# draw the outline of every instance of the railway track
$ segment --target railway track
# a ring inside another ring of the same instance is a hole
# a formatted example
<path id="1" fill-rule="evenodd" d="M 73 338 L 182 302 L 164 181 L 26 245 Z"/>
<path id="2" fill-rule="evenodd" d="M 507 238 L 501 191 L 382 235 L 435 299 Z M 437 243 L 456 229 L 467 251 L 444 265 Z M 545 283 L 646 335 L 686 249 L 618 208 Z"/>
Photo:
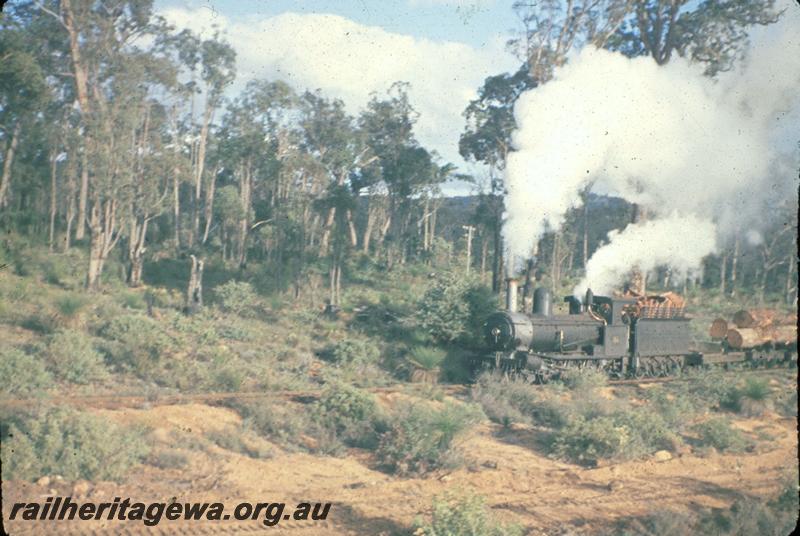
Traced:
<path id="1" fill-rule="evenodd" d="M 0 398 L 0 407 L 28 407 L 34 404 L 68 405 L 101 409 L 133 408 L 198 403 L 210 404 L 221 403 L 232 400 L 280 400 L 309 403 L 318 399 L 323 394 L 323 389 L 308 390 L 252 391 L 133 395 L 75 395 L 71 396 L 55 395 L 32 398 Z M 631 386 L 677 382 L 690 382 L 696 379 L 691 376 L 677 376 L 632 378 L 607 380 L 608 386 Z M 426 389 L 431 389 L 431 384 L 405 383 L 390 386 L 366 388 L 364 390 L 374 394 L 420 394 Z M 726 370 L 718 370 L 717 373 L 725 375 L 741 375 L 772 376 L 791 367 L 776 367 L 774 368 L 738 368 Z M 470 385 L 462 384 L 442 384 L 434 387 L 448 396 L 464 396 L 469 393 Z"/>

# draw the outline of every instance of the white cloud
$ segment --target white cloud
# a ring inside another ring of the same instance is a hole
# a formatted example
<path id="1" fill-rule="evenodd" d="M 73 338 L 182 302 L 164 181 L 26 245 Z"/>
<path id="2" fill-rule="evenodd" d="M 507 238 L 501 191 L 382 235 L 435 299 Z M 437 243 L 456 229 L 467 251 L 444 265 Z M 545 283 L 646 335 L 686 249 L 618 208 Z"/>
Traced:
<path id="1" fill-rule="evenodd" d="M 462 164 L 458 154 L 458 138 L 465 125 L 461 114 L 487 76 L 515 68 L 517 63 L 503 48 L 504 39 L 500 36 L 487 42 L 486 48 L 476 48 L 460 42 L 437 41 L 389 32 L 379 27 L 362 25 L 338 15 L 287 13 L 267 18 L 250 17 L 246 20 L 232 20 L 208 8 L 190 10 L 171 7 L 160 13 L 176 27 L 208 32 L 209 27 L 215 23 L 237 52 L 238 87 L 252 78 L 283 79 L 299 89 L 321 89 L 326 95 L 342 99 L 352 113 L 357 113 L 368 101 L 372 92 L 384 93 L 395 80 L 411 82 L 410 98 L 420 114 L 417 130 L 419 139 L 425 146 L 436 150 L 447 160 Z"/>

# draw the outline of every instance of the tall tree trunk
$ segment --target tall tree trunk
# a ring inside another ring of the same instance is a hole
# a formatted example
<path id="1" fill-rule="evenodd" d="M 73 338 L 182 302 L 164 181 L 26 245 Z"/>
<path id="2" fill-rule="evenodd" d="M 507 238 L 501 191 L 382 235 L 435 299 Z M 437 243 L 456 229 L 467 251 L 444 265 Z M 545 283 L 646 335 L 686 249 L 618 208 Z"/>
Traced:
<path id="1" fill-rule="evenodd" d="M 503 248 L 500 222 L 496 220 L 494 228 L 494 240 L 493 263 L 492 289 L 494 293 L 498 293 L 502 287 L 504 266 L 503 268 Z"/>
<path id="2" fill-rule="evenodd" d="M 199 311 L 203 306 L 203 295 L 202 284 L 204 265 L 204 261 L 202 258 L 198 259 L 195 255 L 190 255 L 192 263 L 186 297 L 186 309 L 187 313 L 192 314 Z"/>
<path id="3" fill-rule="evenodd" d="M 346 212 L 346 218 L 348 225 L 350 243 L 353 248 L 356 248 L 358 244 L 358 236 L 357 231 L 353 217 L 352 211 L 349 208 Z"/>
<path id="4" fill-rule="evenodd" d="M 327 255 L 332 227 L 335 220 L 336 210 L 336 206 L 329 208 L 325 221 L 319 248 L 319 256 Z"/>
<path id="5" fill-rule="evenodd" d="M 486 239 L 485 233 L 482 232 L 481 239 L 481 280 L 483 281 L 486 271 L 486 266 L 488 251 L 488 242 Z"/>
<path id="6" fill-rule="evenodd" d="M 206 189 L 204 213 L 204 229 L 202 241 L 202 244 L 206 244 L 208 240 L 209 235 L 213 220 L 213 208 L 216 185 L 216 178 L 220 170 L 215 169 Z"/>
<path id="7" fill-rule="evenodd" d="M 244 268 L 246 257 L 247 243 L 246 245 L 249 225 L 249 216 L 251 204 L 251 164 L 249 160 L 243 168 L 239 186 L 240 200 L 240 206 L 242 211 L 242 215 L 239 224 L 239 235 L 237 243 L 238 248 L 237 255 L 237 260 L 239 268 Z"/>
<path id="8" fill-rule="evenodd" d="M 369 246 L 375 219 L 375 212 L 372 206 L 372 200 L 370 199 L 368 208 L 367 213 L 367 220 L 362 240 L 362 250 L 364 254 L 369 254 Z"/>
<path id="9" fill-rule="evenodd" d="M 733 297 L 735 296 L 737 288 L 737 269 L 740 247 L 740 240 L 738 230 L 735 236 L 734 247 L 732 255 L 731 265 L 730 282 L 730 296 Z"/>
<path id="10" fill-rule="evenodd" d="M 792 299 L 791 297 L 793 286 L 793 284 L 796 284 L 796 280 L 794 276 L 794 272 L 796 260 L 796 255 L 794 251 L 790 252 L 790 253 L 787 265 L 787 276 L 785 288 L 785 292 L 787 303 L 791 304 Z"/>
<path id="11" fill-rule="evenodd" d="M 180 248 L 180 177 L 179 168 L 176 164 L 173 170 L 173 212 L 174 234 L 174 239 L 176 250 Z"/>
<path id="12" fill-rule="evenodd" d="M 146 251 L 145 243 L 148 224 L 150 217 L 146 215 L 140 218 L 134 217 L 131 218 L 130 236 L 128 237 L 129 245 L 129 249 L 128 253 L 129 263 L 127 278 L 129 286 L 133 287 L 137 287 L 141 285 L 144 260 L 144 255 Z"/>
<path id="13" fill-rule="evenodd" d="M 206 151 L 210 123 L 213 119 L 215 105 L 211 100 L 207 100 L 206 106 L 203 117 L 203 122 L 201 128 L 196 156 L 194 180 L 195 182 L 193 212 L 192 227 L 192 232 L 190 236 L 190 246 L 192 246 L 197 242 L 200 228 L 200 208 L 202 193 L 202 180 L 204 171 Z"/>
<path id="14" fill-rule="evenodd" d="M 60 4 L 63 23 L 68 33 L 70 54 L 72 62 L 76 92 L 81 112 L 81 120 L 84 130 L 84 135 L 80 190 L 78 202 L 77 226 L 75 236 L 76 240 L 82 240 L 85 235 L 89 188 L 89 177 L 87 152 L 92 148 L 92 139 L 89 127 L 89 121 L 92 111 L 88 88 L 88 69 L 82 57 L 80 46 L 79 30 L 76 26 L 73 12 L 70 0 L 61 0 Z"/>
<path id="15" fill-rule="evenodd" d="M 720 295 L 724 295 L 726 291 L 726 282 L 727 276 L 726 272 L 727 268 L 728 254 L 722 254 L 720 262 L 720 285 L 719 289 Z"/>
<path id="16" fill-rule="evenodd" d="M 0 209 L 7 207 L 10 185 L 12 165 L 16 149 L 18 145 L 21 122 L 18 120 L 15 125 L 12 134 L 11 140 L 6 150 L 3 166 L 2 175 L 0 178 Z"/>
<path id="17" fill-rule="evenodd" d="M 116 228 L 116 212 L 117 204 L 116 200 L 108 199 L 101 202 L 97 196 L 92 204 L 89 226 L 90 230 L 89 265 L 87 272 L 86 287 L 90 289 L 97 289 L 107 257 L 119 238 Z"/>
<path id="18" fill-rule="evenodd" d="M 49 215 L 49 250 L 53 252 L 55 245 L 55 233 L 57 210 L 57 161 L 58 151 L 54 149 L 51 153 L 50 158 L 51 169 Z"/>

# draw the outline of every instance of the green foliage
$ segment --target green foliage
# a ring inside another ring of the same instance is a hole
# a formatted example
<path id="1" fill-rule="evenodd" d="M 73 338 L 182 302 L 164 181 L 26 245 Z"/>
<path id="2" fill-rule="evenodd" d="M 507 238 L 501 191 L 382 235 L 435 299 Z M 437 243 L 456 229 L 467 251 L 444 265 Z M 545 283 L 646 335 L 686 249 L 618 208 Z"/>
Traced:
<path id="1" fill-rule="evenodd" d="M 672 431 L 671 427 L 658 412 L 649 407 L 645 406 L 613 411 L 607 414 L 597 410 L 590 411 L 585 407 L 566 418 L 562 426 L 554 430 L 549 447 L 551 452 L 558 457 L 581 463 L 592 463 L 600 459 L 629 459 L 652 453 L 658 450 L 674 450 L 681 442 L 680 437 Z"/>
<path id="2" fill-rule="evenodd" d="M 147 460 L 148 464 L 161 469 L 184 469 L 188 464 L 188 459 L 186 455 L 173 449 L 160 449 L 152 453 Z"/>
<path id="3" fill-rule="evenodd" d="M 50 368 L 57 377 L 70 382 L 84 384 L 107 378 L 108 373 L 102 355 L 95 349 L 90 337 L 84 333 L 76 330 L 60 329 L 49 338 L 45 352 L 46 358 Z"/>
<path id="4" fill-rule="evenodd" d="M 631 442 L 631 432 L 629 428 L 617 422 L 613 417 L 605 416 L 587 420 L 581 415 L 572 420 L 562 429 L 555 432 L 551 446 L 551 452 L 557 456 L 578 462 L 594 462 L 599 459 L 615 458 L 621 455 L 628 447 Z"/>
<path id="5" fill-rule="evenodd" d="M 520 526 L 503 524 L 495 518 L 485 504 L 484 499 L 477 495 L 448 495 L 435 498 L 433 506 L 432 518 L 430 523 L 418 524 L 418 530 L 413 534 L 421 536 L 521 536 L 524 532 Z"/>
<path id="6" fill-rule="evenodd" d="M 377 440 L 377 435 L 383 427 L 382 418 L 373 396 L 367 392 L 338 382 L 325 390 L 319 400 L 312 409 L 315 419 L 324 426 L 332 429 L 341 440 L 348 444 L 365 447 L 375 447 Z"/>
<path id="7" fill-rule="evenodd" d="M 607 376 L 603 371 L 593 368 L 586 367 L 567 371 L 561 375 L 561 380 L 569 389 L 580 392 L 584 392 L 601 387 L 606 385 L 607 381 Z"/>
<path id="8" fill-rule="evenodd" d="M 484 320 L 496 307 L 496 301 L 490 290 L 474 279 L 461 274 L 447 273 L 436 280 L 425 293 L 417 307 L 417 320 L 421 328 L 427 332 L 434 340 L 445 344 L 460 341 L 467 344 L 476 343 L 482 332 L 481 327 Z"/>
<path id="9" fill-rule="evenodd" d="M 75 318 L 87 304 L 88 300 L 85 295 L 74 293 L 67 293 L 60 296 L 53 301 L 53 304 L 59 316 L 67 320 Z"/>
<path id="10" fill-rule="evenodd" d="M 427 346 L 415 346 L 410 352 L 409 359 L 413 364 L 426 370 L 438 369 L 448 354 L 443 350 L 438 348 Z"/>
<path id="11" fill-rule="evenodd" d="M 213 442 L 224 449 L 239 453 L 255 459 L 261 459 L 270 458 L 274 455 L 272 449 L 261 441 L 245 428 L 234 426 L 229 426 L 222 429 L 209 431 L 206 435 Z"/>
<path id="12" fill-rule="evenodd" d="M 124 370 L 131 370 L 145 377 L 152 373 L 154 365 L 159 362 L 162 355 L 172 349 L 173 341 L 162 325 L 153 319 L 143 315 L 129 314 L 114 317 L 103 326 L 100 334 L 111 342 L 105 346 L 113 362 Z"/>
<path id="13" fill-rule="evenodd" d="M 507 427 L 514 423 L 530 423 L 532 414 L 538 406 L 541 400 L 541 388 L 530 384 L 522 380 L 516 380 L 505 381 L 499 376 L 489 373 L 484 373 L 478 379 L 471 392 L 472 399 L 481 405 L 485 413 L 492 421 L 502 424 Z"/>
<path id="14" fill-rule="evenodd" d="M 18 349 L 10 347 L 0 347 L 0 377 L 3 381 L 0 385 L 0 392 L 14 395 L 25 394 L 49 387 L 53 379 L 41 360 Z"/>
<path id="15" fill-rule="evenodd" d="M 719 451 L 742 452 L 747 445 L 747 441 L 742 432 L 732 427 L 730 422 L 727 418 L 719 417 L 715 417 L 694 426 L 693 431 L 699 436 L 699 440 L 702 445 L 712 447 Z"/>
<path id="16" fill-rule="evenodd" d="M 220 304 L 221 310 L 245 317 L 258 315 L 261 301 L 250 283 L 242 281 L 237 281 L 233 280 L 215 288 L 214 292 Z"/>
<path id="17" fill-rule="evenodd" d="M 81 479 L 96 480 L 120 480 L 147 455 L 148 449 L 143 430 L 138 428 L 124 429 L 104 419 L 69 409 L 60 408 L 47 410 L 26 418 L 17 418 L 3 432 L 3 478 L 33 480 L 43 475 L 58 474 L 69 480 Z"/>
<path id="18" fill-rule="evenodd" d="M 353 364 L 357 365 L 375 363 L 380 359 L 380 351 L 373 341 L 360 338 L 347 338 L 336 342 L 328 352 L 332 361 L 339 365 Z"/>
<path id="19" fill-rule="evenodd" d="M 457 462 L 453 449 L 455 440 L 467 431 L 469 427 L 481 421 L 484 416 L 478 406 L 452 403 L 446 403 L 438 409 L 424 403 L 404 404 L 394 411 L 389 419 L 388 429 L 381 437 L 376 456 L 387 469 L 401 475 L 422 474 L 440 467 Z"/>

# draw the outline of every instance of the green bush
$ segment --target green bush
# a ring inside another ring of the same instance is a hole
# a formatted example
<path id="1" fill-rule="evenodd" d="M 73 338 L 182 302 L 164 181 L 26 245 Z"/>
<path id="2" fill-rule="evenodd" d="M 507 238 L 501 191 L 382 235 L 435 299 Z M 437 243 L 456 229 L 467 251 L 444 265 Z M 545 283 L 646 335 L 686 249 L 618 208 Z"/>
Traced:
<path id="1" fill-rule="evenodd" d="M 448 354 L 443 350 L 438 348 L 426 346 L 416 346 L 411 350 L 408 358 L 411 363 L 426 370 L 438 369 Z"/>
<path id="2" fill-rule="evenodd" d="M 312 412 L 317 420 L 324 426 L 333 429 L 341 440 L 348 444 L 365 447 L 376 447 L 377 435 L 383 426 L 378 408 L 373 396 L 367 392 L 338 382 L 324 391 L 318 402 L 314 405 Z"/>
<path id="3" fill-rule="evenodd" d="M 471 392 L 472 399 L 481 405 L 485 413 L 491 420 L 507 427 L 514 423 L 531 423 L 531 415 L 541 399 L 541 388 L 530 384 L 522 380 L 506 380 L 497 375 L 490 373 L 483 373 L 477 380 Z"/>
<path id="4" fill-rule="evenodd" d="M 580 369 L 568 370 L 561 375 L 561 381 L 571 390 L 583 392 L 605 386 L 607 382 L 607 376 L 603 371 L 593 368 L 582 368 Z"/>
<path id="5" fill-rule="evenodd" d="M 350 364 L 358 365 L 376 363 L 380 358 L 380 350 L 372 341 L 358 338 L 347 338 L 335 343 L 328 353 L 333 362 L 341 365 Z"/>
<path id="6" fill-rule="evenodd" d="M 65 320 L 71 320 L 75 318 L 88 303 L 88 299 L 84 295 L 72 293 L 68 293 L 60 296 L 53 301 L 54 306 L 59 316 Z"/>
<path id="7" fill-rule="evenodd" d="M 252 432 L 250 432 L 245 428 L 234 426 L 229 426 L 223 429 L 210 431 L 206 435 L 209 439 L 224 449 L 239 453 L 255 459 L 271 458 L 273 455 L 272 449 L 258 441 L 258 439 L 251 436 Z"/>
<path id="8" fill-rule="evenodd" d="M 716 417 L 708 420 L 702 423 L 695 425 L 693 429 L 697 434 L 702 445 L 713 447 L 719 451 L 742 452 L 747 445 L 747 441 L 744 435 L 738 430 L 732 427 L 730 422 L 727 418 Z"/>
<path id="9" fill-rule="evenodd" d="M 556 456 L 576 462 L 593 462 L 599 459 L 629 459 L 652 453 L 659 450 L 674 450 L 680 444 L 681 439 L 659 413 L 648 407 L 624 408 L 607 414 L 583 411 L 569 416 L 565 425 L 560 428 L 556 428 L 551 439 L 550 450 Z"/>
<path id="10" fill-rule="evenodd" d="M 3 380 L 0 384 L 0 392 L 11 394 L 24 394 L 40 389 L 44 389 L 50 386 L 52 382 L 52 377 L 45 367 L 42 361 L 18 349 L 2 347 L 0 351 L 0 376 Z"/>
<path id="11" fill-rule="evenodd" d="M 449 273 L 439 277 L 426 292 L 418 304 L 416 318 L 421 328 L 428 333 L 435 341 L 447 344 L 459 341 L 468 344 L 477 344 L 482 334 L 482 323 L 489 314 L 496 309 L 496 301 L 491 291 L 476 279 L 462 274 Z"/>
<path id="12" fill-rule="evenodd" d="M 159 361 L 161 356 L 172 348 L 173 342 L 171 338 L 160 324 L 155 320 L 143 315 L 131 314 L 117 316 L 111 319 L 101 330 L 101 335 L 113 343 L 105 346 L 113 362 L 125 370 L 131 370 L 147 378 L 154 372 L 153 368 Z"/>
<path id="13" fill-rule="evenodd" d="M 401 405 L 389 418 L 388 429 L 381 437 L 376 455 L 384 467 L 400 475 L 421 474 L 456 462 L 453 449 L 454 441 L 471 426 L 481 421 L 484 416 L 477 406 L 452 403 L 446 403 L 440 410 L 423 403 Z"/>
<path id="14" fill-rule="evenodd" d="M 552 453 L 559 457 L 581 463 L 594 462 L 600 459 L 607 459 L 619 457 L 628 447 L 631 441 L 631 432 L 629 428 L 617 422 L 613 417 L 605 416 L 588 420 L 581 416 L 579 416 L 572 420 L 563 428 L 554 432 L 550 448 Z"/>
<path id="15" fill-rule="evenodd" d="M 220 308 L 224 311 L 232 313 L 241 316 L 253 316 L 257 314 L 261 301 L 250 283 L 242 281 L 230 281 L 215 288 L 214 293 L 220 304 Z"/>
<path id="16" fill-rule="evenodd" d="M 147 461 L 148 464 L 161 469 L 184 469 L 188 464 L 188 459 L 186 455 L 180 452 L 173 450 L 161 449 L 151 454 Z"/>
<path id="17" fill-rule="evenodd" d="M 59 378 L 74 383 L 84 384 L 99 380 L 105 379 L 108 374 L 102 355 L 95 349 L 89 336 L 82 332 L 73 330 L 61 329 L 49 337 L 45 354 L 51 370 Z"/>
<path id="18" fill-rule="evenodd" d="M 25 418 L 17 418 L 3 430 L 2 449 L 4 478 L 12 479 L 33 480 L 43 475 L 58 474 L 69 480 L 82 479 L 119 481 L 148 454 L 148 447 L 144 437 L 144 430 L 137 428 L 125 430 L 105 419 L 68 409 L 59 408 L 50 410 Z"/>
<path id="19" fill-rule="evenodd" d="M 418 524 L 418 530 L 413 534 L 421 536 L 520 536 L 524 533 L 520 526 L 502 524 L 493 516 L 485 504 L 482 497 L 475 495 L 446 495 L 434 499 L 431 523 Z"/>

